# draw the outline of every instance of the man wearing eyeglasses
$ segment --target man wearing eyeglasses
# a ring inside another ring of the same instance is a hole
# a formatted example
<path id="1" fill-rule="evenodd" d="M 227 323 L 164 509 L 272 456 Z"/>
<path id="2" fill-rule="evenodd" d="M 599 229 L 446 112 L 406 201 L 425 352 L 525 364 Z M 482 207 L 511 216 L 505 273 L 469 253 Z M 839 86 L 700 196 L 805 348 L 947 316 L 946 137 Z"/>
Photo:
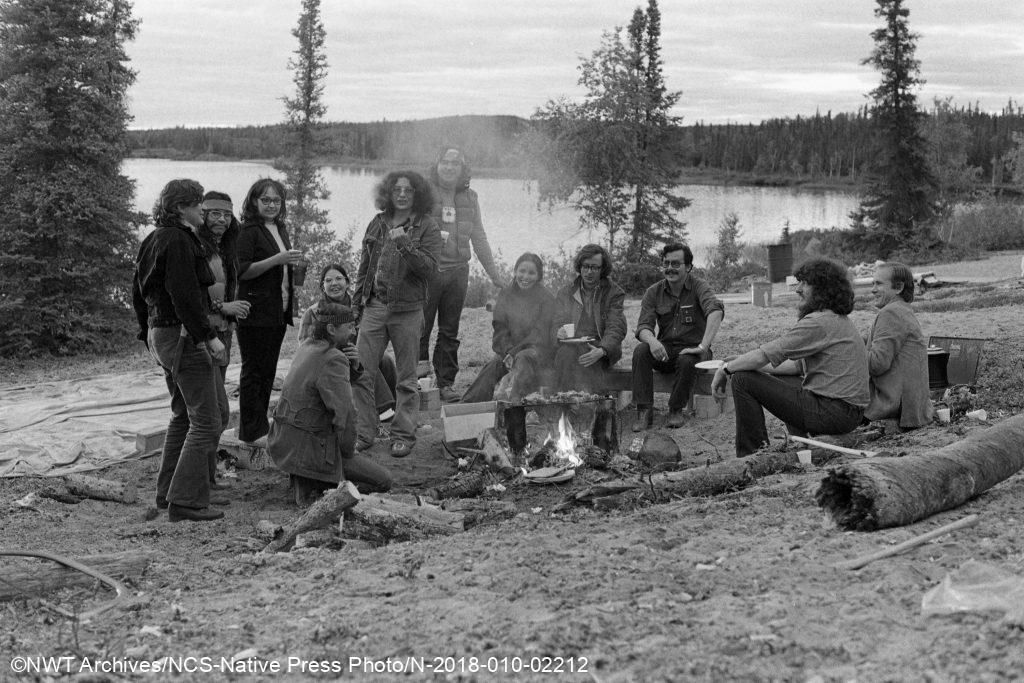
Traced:
<path id="1" fill-rule="evenodd" d="M 642 299 L 636 334 L 641 343 L 634 350 L 632 361 L 632 390 L 639 414 L 632 427 L 634 432 L 642 431 L 653 425 L 653 370 L 675 376 L 668 404 L 669 416 L 665 424 L 667 428 L 679 428 L 685 423 L 683 410 L 690 398 L 697 375 L 696 364 L 711 357 L 711 346 L 724 316 L 724 306 L 706 282 L 692 275 L 693 254 L 689 247 L 680 243 L 670 243 L 662 249 L 662 270 L 665 278 L 648 288 Z"/>
<path id="2" fill-rule="evenodd" d="M 623 311 L 624 291 L 610 277 L 612 266 L 610 254 L 598 244 L 587 244 L 581 248 L 573 262 L 578 275 L 575 280 L 560 290 L 556 298 L 556 338 L 559 342 L 555 357 L 555 387 L 560 391 L 575 389 L 604 394 L 607 390 L 607 372 L 621 357 L 621 345 L 626 332 L 626 323 Z"/>

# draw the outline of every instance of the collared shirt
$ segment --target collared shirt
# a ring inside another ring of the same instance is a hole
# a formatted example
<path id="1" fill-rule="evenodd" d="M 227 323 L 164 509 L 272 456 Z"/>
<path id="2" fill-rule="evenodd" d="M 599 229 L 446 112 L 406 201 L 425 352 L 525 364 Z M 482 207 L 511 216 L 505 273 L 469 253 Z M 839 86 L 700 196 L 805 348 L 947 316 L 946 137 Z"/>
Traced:
<path id="1" fill-rule="evenodd" d="M 674 294 L 668 281 L 663 279 L 647 289 L 642 299 L 636 334 L 638 338 L 643 329 L 656 334 L 656 338 L 663 343 L 681 344 L 687 346 L 698 346 L 703 339 L 708 316 L 715 311 L 724 312 L 724 305 L 715 295 L 708 284 L 688 273 L 684 279 L 678 296 Z"/>

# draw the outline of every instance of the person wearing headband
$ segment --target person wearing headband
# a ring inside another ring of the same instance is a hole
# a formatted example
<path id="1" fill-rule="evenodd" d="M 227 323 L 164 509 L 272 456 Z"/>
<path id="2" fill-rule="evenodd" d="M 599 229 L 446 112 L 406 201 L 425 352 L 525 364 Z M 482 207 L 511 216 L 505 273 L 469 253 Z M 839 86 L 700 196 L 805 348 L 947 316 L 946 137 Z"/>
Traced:
<path id="1" fill-rule="evenodd" d="M 352 382 L 362 376 L 363 370 L 354 347 L 349 343 L 355 331 L 355 315 L 351 307 L 320 301 L 312 315 L 310 336 L 298 347 L 283 385 L 280 398 L 274 412 L 268 437 L 268 453 L 278 468 L 289 474 L 297 506 L 306 507 L 325 490 L 344 480 L 352 481 L 362 493 L 383 492 L 391 489 L 391 477 L 387 470 L 365 455 L 356 452 L 356 414 L 353 404 Z"/>

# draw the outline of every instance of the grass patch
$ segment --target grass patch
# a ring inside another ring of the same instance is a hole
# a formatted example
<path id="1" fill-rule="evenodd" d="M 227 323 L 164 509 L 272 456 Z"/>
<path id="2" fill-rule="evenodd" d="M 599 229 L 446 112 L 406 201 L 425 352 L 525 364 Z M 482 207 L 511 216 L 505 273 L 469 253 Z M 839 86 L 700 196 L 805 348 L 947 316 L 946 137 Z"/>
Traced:
<path id="1" fill-rule="evenodd" d="M 945 312 L 968 311 L 986 308 L 1019 304 L 1024 303 L 1024 290 L 1018 289 L 1004 289 L 996 291 L 987 290 L 983 292 L 979 290 L 958 293 L 962 296 L 951 296 L 937 300 L 919 301 L 913 304 L 914 310 L 918 312 Z"/>

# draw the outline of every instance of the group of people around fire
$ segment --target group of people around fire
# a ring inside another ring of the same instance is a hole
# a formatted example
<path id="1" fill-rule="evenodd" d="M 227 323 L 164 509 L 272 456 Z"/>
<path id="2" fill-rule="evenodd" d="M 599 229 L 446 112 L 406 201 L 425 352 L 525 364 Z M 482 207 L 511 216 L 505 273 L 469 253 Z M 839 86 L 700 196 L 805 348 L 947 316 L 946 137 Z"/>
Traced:
<path id="1" fill-rule="evenodd" d="M 511 282 L 503 282 L 491 252 L 463 150 L 446 145 L 426 177 L 413 171 L 389 172 L 375 188 L 375 213 L 362 238 L 354 279 L 345 263 L 329 263 L 319 272 L 320 299 L 302 314 L 296 351 L 270 419 L 270 402 L 282 343 L 297 314 L 295 274 L 305 266 L 304 254 L 292 246 L 287 228 L 286 192 L 281 182 L 263 177 L 248 190 L 237 219 L 231 197 L 184 178 L 166 184 L 153 210 L 155 229 L 143 240 L 137 259 L 132 295 L 141 339 L 163 371 L 172 404 L 158 476 L 156 502 L 174 520 L 218 520 L 227 501 L 216 478 L 218 444 L 231 415 L 224 383 L 234 335 L 241 355 L 238 439 L 266 450 L 277 466 L 289 475 L 297 504 L 305 505 L 344 479 L 372 493 L 391 489 L 391 473 L 371 456 L 377 439 L 387 435 L 392 458 L 409 456 L 417 440 L 420 377 L 432 374 L 444 402 L 480 402 L 499 396 L 516 401 L 544 387 L 609 394 L 627 330 L 623 289 L 616 282 L 610 252 L 595 243 L 583 246 L 574 257 L 575 278 L 553 295 L 544 285 L 544 260 L 528 252 L 516 259 Z M 715 396 L 724 398 L 729 378 L 736 409 L 736 455 L 750 455 L 768 442 L 764 409 L 781 419 L 794 435 L 848 433 L 866 420 L 893 418 L 908 429 L 931 421 L 925 337 L 911 309 L 915 279 L 908 268 L 895 262 L 878 267 L 872 290 L 879 313 L 865 340 L 849 319 L 855 297 L 845 267 L 826 259 L 811 259 L 797 268 L 798 320 L 783 336 L 720 364 L 711 383 Z M 639 433 L 654 422 L 654 371 L 672 376 L 665 427 L 683 427 L 702 362 L 710 360 L 726 308 L 707 283 L 693 272 L 693 253 L 686 244 L 670 243 L 661 249 L 662 278 L 644 292 L 636 325 L 630 384 L 638 414 L 631 428 Z M 499 292 L 493 308 L 492 359 L 483 366 L 463 397 L 457 393 L 459 326 L 468 289 L 470 260 L 474 253 Z M 437 333 L 432 355 L 428 344 L 436 321 Z"/>

